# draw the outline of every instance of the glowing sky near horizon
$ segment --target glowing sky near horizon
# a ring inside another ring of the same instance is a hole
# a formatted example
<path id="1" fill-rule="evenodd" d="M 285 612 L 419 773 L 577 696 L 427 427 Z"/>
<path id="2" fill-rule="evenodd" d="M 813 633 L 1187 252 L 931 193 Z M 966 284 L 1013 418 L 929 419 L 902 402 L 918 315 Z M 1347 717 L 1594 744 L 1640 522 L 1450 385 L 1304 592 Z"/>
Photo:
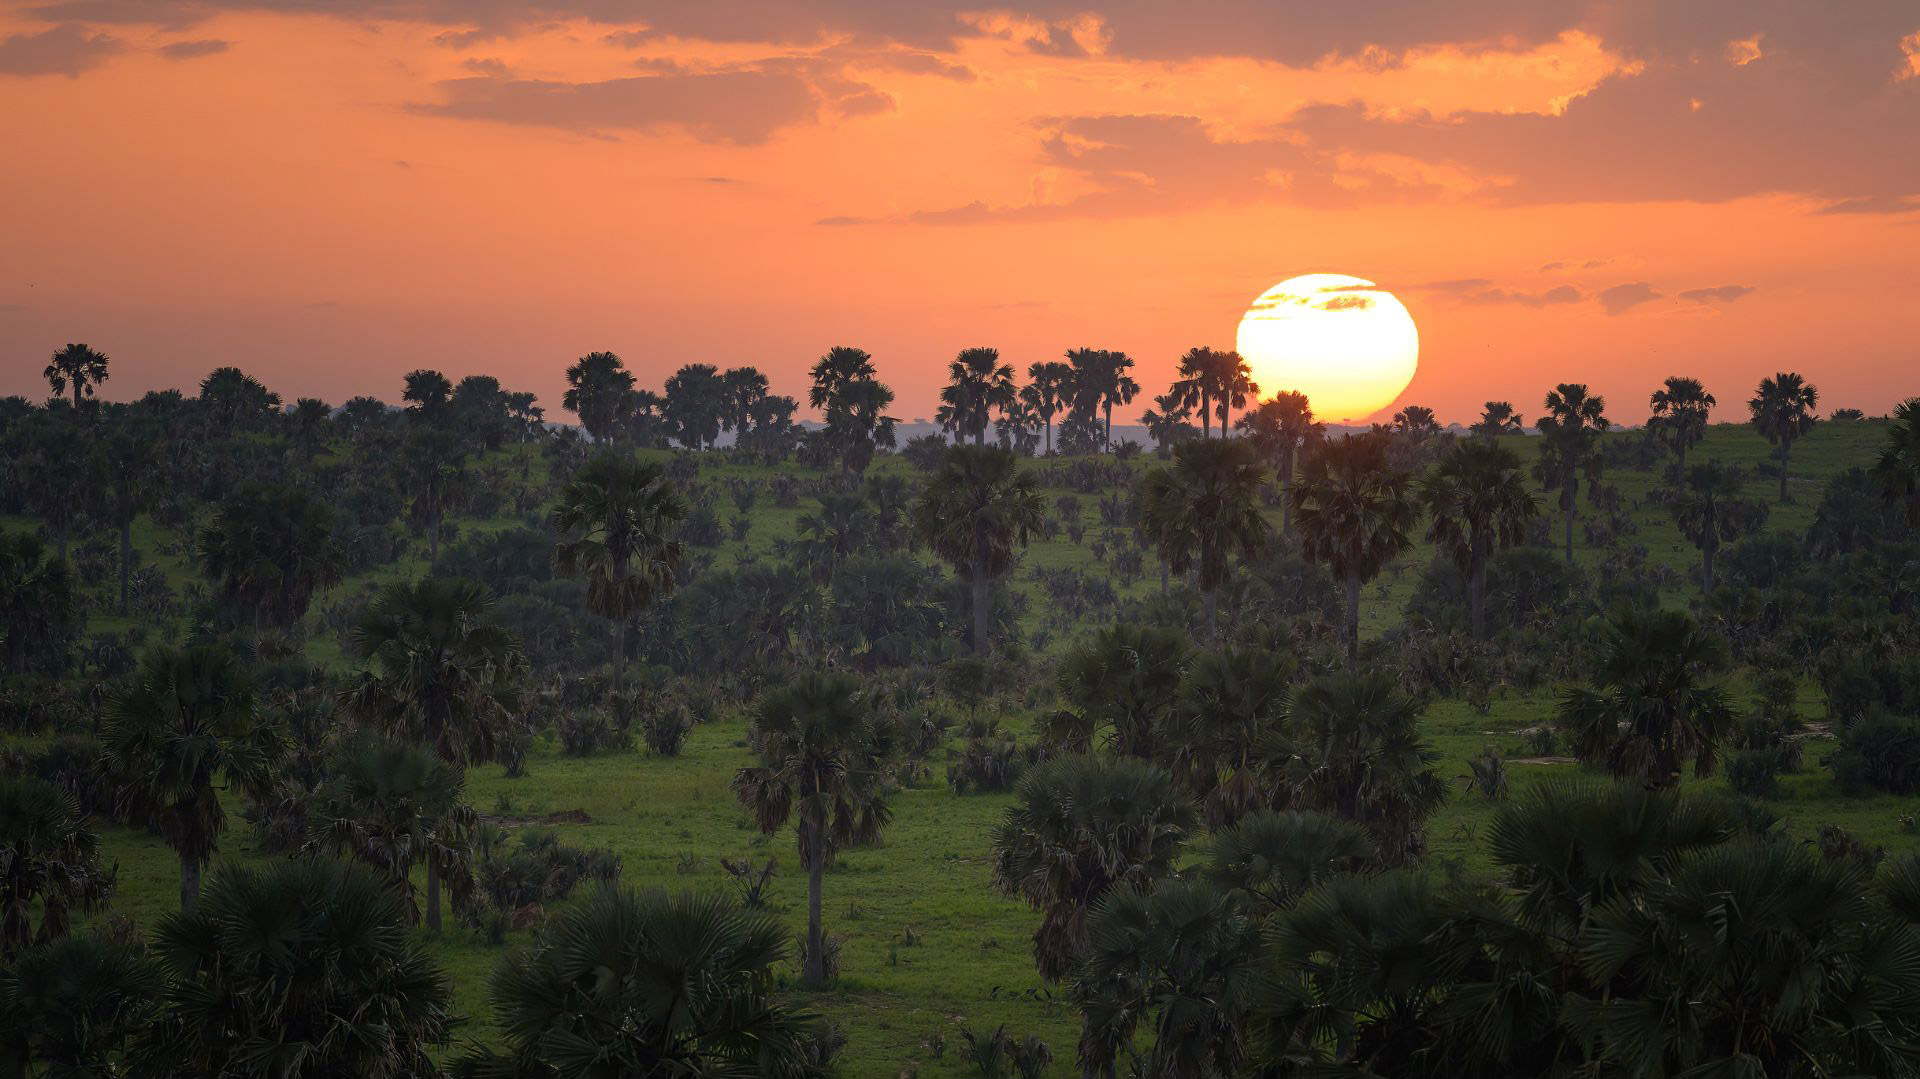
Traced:
<path id="1" fill-rule="evenodd" d="M 898 394 L 900 417 L 931 416 L 946 363 L 960 348 L 990 343 L 1021 367 L 1080 345 L 1129 351 L 1148 394 L 1160 392 L 1188 347 L 1231 345 L 1249 296 L 1316 266 L 1357 274 L 1399 297 L 1420 327 L 1419 370 L 1399 398 L 1467 423 L 1487 399 L 1511 399 L 1530 420 L 1553 382 L 1589 381 L 1624 423 L 1644 419 L 1646 395 L 1667 374 L 1693 374 L 1731 403 L 1778 369 L 1803 371 L 1830 405 L 1879 411 L 1917 391 L 1920 277 L 1920 10 L 1908 0 L 1862 0 L 1836 21 L 1813 6 L 1643 0 L 1373 0 L 1335 10 L 1303 2 L 1040 0 L 1018 9 L 824 0 L 718 5 L 690 0 L 0 0 L 0 198 L 9 209 L 0 277 L 0 393 L 46 394 L 38 372 L 59 345 L 82 340 L 114 357 L 108 399 L 194 383 L 215 365 L 238 363 L 286 397 L 399 396 L 401 374 L 424 365 L 536 391 L 556 417 L 565 364 L 595 348 L 618 351 L 650 386 L 685 362 L 759 365 L 778 391 L 804 397 L 806 367 L 832 344 L 866 347 Z"/>

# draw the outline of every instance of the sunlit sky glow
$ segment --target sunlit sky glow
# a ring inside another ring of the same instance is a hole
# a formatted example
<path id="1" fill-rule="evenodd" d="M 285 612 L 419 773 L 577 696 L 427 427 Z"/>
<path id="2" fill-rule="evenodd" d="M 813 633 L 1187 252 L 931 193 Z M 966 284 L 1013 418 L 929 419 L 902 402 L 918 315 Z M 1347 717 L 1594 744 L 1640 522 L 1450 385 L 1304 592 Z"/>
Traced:
<path id="1" fill-rule="evenodd" d="M 829 0 L 713 4 L 704 0 L 0 0 L 0 198 L 9 210 L 0 262 L 0 393 L 44 394 L 37 373 L 57 346 L 84 340 L 114 357 L 109 399 L 196 381 L 214 365 L 237 362 L 287 397 L 397 396 L 406 369 L 493 373 L 557 409 L 563 366 L 587 350 L 614 349 L 651 385 L 685 362 L 759 365 L 779 392 L 804 396 L 805 367 L 831 344 L 870 349 L 908 417 L 931 415 L 945 363 L 959 348 L 989 342 L 1022 366 L 1078 346 L 1126 349 L 1156 393 L 1190 346 L 1230 346 L 1250 296 L 1305 268 L 1356 273 L 1398 296 L 1420 327 L 1420 368 L 1401 398 L 1466 422 L 1488 398 L 1512 399 L 1530 419 L 1552 382 L 1584 379 L 1635 423 L 1660 378 L 1685 372 L 1734 402 L 1764 374 L 1798 368 L 1821 387 L 1823 404 L 1880 411 L 1911 392 L 1920 314 L 1920 9 L 1909 0 L 1859 0 L 1839 19 L 1824 5 L 1642 0 L 1374 0 L 1361 4 L 1044 0 L 1013 9 Z"/>

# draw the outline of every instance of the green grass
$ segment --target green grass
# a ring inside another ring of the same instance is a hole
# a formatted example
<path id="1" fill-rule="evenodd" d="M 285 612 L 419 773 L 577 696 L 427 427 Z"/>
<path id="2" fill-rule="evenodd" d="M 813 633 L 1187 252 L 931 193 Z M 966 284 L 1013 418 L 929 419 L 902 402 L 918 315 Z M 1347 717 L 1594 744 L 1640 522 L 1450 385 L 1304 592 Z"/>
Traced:
<path id="1" fill-rule="evenodd" d="M 1069 1074 L 1077 1021 L 1070 1008 L 1045 997 L 1027 950 L 1036 915 L 989 886 L 989 831 L 1010 800 L 1005 794 L 955 798 L 938 779 L 901 793 L 894 825 L 879 846 L 848 852 L 826 876 L 827 929 L 845 936 L 842 978 L 830 992 L 792 995 L 799 1006 L 840 1020 L 851 1037 L 842 1072 L 851 1076 L 962 1076 L 957 1027 L 1041 1034 L 1061 1059 L 1053 1073 Z M 530 777 L 510 781 L 491 765 L 469 775 L 470 800 L 485 815 L 507 805 L 521 817 L 581 808 L 592 822 L 559 829 L 570 843 L 612 848 L 628 883 L 669 888 L 725 888 L 719 857 L 779 858 L 774 910 L 797 930 L 803 926 L 805 889 L 789 832 L 763 838 L 726 789 L 734 770 L 749 762 L 743 719 L 735 714 L 697 728 L 674 760 L 633 752 L 568 759 L 543 742 L 532 756 Z M 1804 772 L 1787 778 L 1776 808 L 1799 838 L 1830 822 L 1894 850 L 1920 842 L 1899 820 L 1915 808 L 1910 798 L 1841 798 L 1820 762 L 1831 743 L 1808 744 Z M 1423 722 L 1447 779 L 1467 775 L 1466 760 L 1491 744 L 1512 757 L 1524 756 L 1520 731 L 1551 719 L 1553 694 L 1497 696 L 1486 716 L 1457 701 L 1437 702 Z M 1826 477 L 1869 461 L 1884 437 L 1883 424 L 1823 425 L 1795 449 L 1793 502 L 1774 509 L 1768 528 L 1804 531 Z M 120 890 L 112 911 L 149 927 L 177 903 L 177 862 L 156 836 L 116 827 L 105 834 L 106 854 L 119 864 Z M 420 936 L 453 975 L 458 1008 L 474 1018 L 465 1036 L 490 1038 L 485 1002 L 487 973 L 509 952 L 461 929 Z M 1490 867 L 1483 831 L 1495 805 L 1460 787 L 1429 828 L 1432 856 L 1476 871 Z M 1644 502 L 1654 476 L 1620 471 L 1605 478 L 1620 487 L 1651 559 L 1685 574 L 1698 559 L 1659 506 Z M 1432 551 L 1423 544 L 1366 592 L 1362 633 L 1375 636 L 1395 623 Z M 1098 567 L 1085 544 L 1072 544 L 1063 533 L 1029 547 L 1013 583 L 1030 596 L 1029 622 L 1043 618 L 1047 597 L 1032 576 L 1036 567 Z M 744 552 L 766 557 L 776 537 L 793 535 L 800 508 L 780 509 L 764 491 L 751 512 L 752 528 L 744 545 L 729 541 L 713 553 L 723 568 Z M 1744 425 L 1714 427 L 1691 457 L 1750 465 L 1770 450 Z M 155 556 L 165 537 L 143 522 L 135 537 L 147 560 L 162 564 L 178 588 L 192 578 L 183 558 Z M 426 566 L 419 547 L 406 558 L 341 584 L 345 591 L 419 574 Z M 716 493 L 723 527 L 736 514 L 720 480 L 737 475 L 765 476 L 767 469 L 731 466 L 701 471 Z M 1512 763 L 1515 791 L 1575 769 L 1567 763 Z M 253 859 L 235 800 L 223 857 Z M 308 653 L 335 668 L 346 663 L 330 634 L 314 633 Z M 1101 532 L 1094 497 L 1082 496 L 1088 544 Z M 920 1042 L 940 1030 L 950 1046 L 943 1061 L 934 1061 Z M 511 526 L 512 519 L 459 519 L 462 532 Z M 1773 483 L 1755 477 L 1746 496 L 1772 500 Z M 1819 695 L 1806 686 L 1800 709 L 1817 718 Z M 1151 572 L 1122 594 L 1143 594 L 1158 584 Z M 905 462 L 891 457 L 875 465 L 882 472 L 908 472 Z M 1667 593 L 1669 603 L 1684 604 L 1691 585 Z M 119 619 L 95 618 L 94 630 L 122 628 Z M 1688 782 L 1709 791 L 1724 788 L 1718 778 Z M 1744 700 L 1747 681 L 1736 675 L 1733 688 Z M 1591 565 L 1599 553 L 1581 548 L 1577 556 Z M 1029 717 L 1006 717 L 1020 731 Z"/>

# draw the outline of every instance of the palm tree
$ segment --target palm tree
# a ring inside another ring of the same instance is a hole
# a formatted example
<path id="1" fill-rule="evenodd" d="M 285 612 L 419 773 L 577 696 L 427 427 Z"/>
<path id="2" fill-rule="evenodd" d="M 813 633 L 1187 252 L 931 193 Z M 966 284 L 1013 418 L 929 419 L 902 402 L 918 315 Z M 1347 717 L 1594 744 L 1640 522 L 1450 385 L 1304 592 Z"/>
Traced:
<path id="1" fill-rule="evenodd" d="M 92 398 L 95 394 L 98 384 L 108 379 L 109 358 L 85 344 L 69 344 L 55 352 L 43 373 L 54 395 L 58 396 L 71 389 L 76 416 L 82 413 L 84 398 Z"/>
<path id="2" fill-rule="evenodd" d="M 1158 450 L 1163 452 L 1192 434 L 1189 420 L 1193 409 L 1177 391 L 1154 397 L 1157 409 L 1146 409 L 1139 419 Z"/>
<path id="3" fill-rule="evenodd" d="M 804 954 L 803 983 L 812 989 L 824 986 L 827 976 L 826 943 L 822 926 L 822 891 L 825 866 L 842 848 L 875 839 L 891 822 L 890 782 L 886 771 L 893 733 L 857 680 L 843 673 L 808 673 L 765 694 L 755 709 L 748 737 L 763 763 L 738 770 L 730 786 L 763 833 L 770 835 L 794 820 L 799 856 L 808 876 L 808 926 Z"/>
<path id="4" fill-rule="evenodd" d="M 1164 880 L 1148 888 L 1137 884 L 1110 890 L 1094 906 L 1087 920 L 1089 950 L 1075 972 L 1073 997 L 1084 1015 L 1078 1056 L 1084 1075 L 1114 1077 L 1121 1052 L 1131 1053 L 1134 1032 L 1142 1022 L 1153 1022 L 1153 1043 L 1140 1074 L 1171 1079 L 1210 1079 L 1241 1074 L 1248 1050 L 1240 1018 L 1249 1003 L 1260 942 L 1260 925 L 1226 894 L 1207 881 Z"/>
<path id="5" fill-rule="evenodd" d="M 353 1075 L 384 1079 L 437 1074 L 430 1048 L 445 1044 L 455 1021 L 448 977 L 408 936 L 406 910 L 393 890 L 359 866 L 318 859 L 273 861 L 258 869 L 230 866 L 215 877 L 199 907 L 163 918 L 156 933 L 155 952 L 171 974 L 164 1019 L 136 1040 L 128 1056 L 157 1075 L 272 1075 L 300 1079 Z"/>
<path id="6" fill-rule="evenodd" d="M 332 413 L 330 406 L 320 399 L 309 397 L 302 397 L 297 399 L 289 415 L 295 442 L 304 456 L 310 460 L 325 446 L 327 429 Z"/>
<path id="7" fill-rule="evenodd" d="M 1210 437 L 1213 409 L 1212 405 L 1215 380 L 1212 374 L 1216 354 L 1210 347 L 1195 347 L 1184 354 L 1175 369 L 1179 377 L 1170 390 L 1170 396 L 1195 408 L 1202 421 L 1202 439 Z"/>
<path id="8" fill-rule="evenodd" d="M 1268 732 L 1283 721 L 1288 708 L 1294 665 L 1290 658 L 1264 649 L 1223 648 L 1194 655 L 1180 677 L 1177 702 L 1161 723 L 1155 754 L 1203 809 L 1210 827 L 1220 828 L 1265 802 L 1257 773 L 1262 741 Z"/>
<path id="9" fill-rule="evenodd" d="M 1716 764 L 1719 742 L 1732 730 L 1737 716 L 1724 687 L 1706 682 L 1707 674 L 1726 663 L 1725 642 L 1703 629 L 1686 611 L 1625 607 L 1615 612 L 1606 626 L 1593 686 L 1568 689 L 1560 703 L 1557 722 L 1571 735 L 1575 754 L 1584 762 L 1604 765 L 1611 773 L 1661 788 L 1679 781 L 1683 764 L 1691 758 L 1697 774 L 1708 775 Z"/>
<path id="10" fill-rule="evenodd" d="M 1053 453 L 1053 418 L 1071 404 L 1074 394 L 1074 368 L 1069 364 L 1057 361 L 1036 362 L 1028 365 L 1028 384 L 1019 391 L 1022 397 L 1040 418 L 1045 428 L 1045 450 L 1047 457 Z"/>
<path id="11" fill-rule="evenodd" d="M 271 781 L 271 767 L 279 751 L 275 730 L 260 721 L 251 675 L 232 652 L 208 644 L 185 647 L 159 646 L 146 653 L 130 687 L 111 698 L 101 738 L 103 764 L 120 784 L 128 818 L 152 821 L 180 859 L 180 908 L 191 911 L 199 895 L 201 871 L 210 860 L 227 823 L 215 782 L 260 790 Z"/>
<path id="12" fill-rule="evenodd" d="M 130 1037 L 157 1019 L 166 987 L 165 972 L 140 946 L 102 934 L 68 936 L 23 953 L 0 973 L 0 1070 L 11 1076 L 41 1075 L 77 1079 L 125 1074 L 117 1064 Z"/>
<path id="13" fill-rule="evenodd" d="M 290 627 L 304 615 L 316 592 L 340 581 L 346 567 L 345 553 L 334 538 L 332 508 L 305 489 L 271 484 L 248 484 L 222 505 L 212 522 L 199 534 L 196 555 L 205 576 L 235 608 L 251 612 L 256 626 Z"/>
<path id="14" fill-rule="evenodd" d="M 1274 464 L 1282 493 L 1281 532 L 1288 531 L 1291 505 L 1290 493 L 1299 456 L 1310 446 L 1324 438 L 1325 425 L 1316 421 L 1308 398 L 1302 393 L 1283 390 L 1236 421 L 1236 427 L 1244 431 L 1263 456 Z"/>
<path id="15" fill-rule="evenodd" d="M 309 829 L 308 850 L 325 850 L 366 864 L 380 874 L 405 901 L 410 921 L 420 920 L 409 875 L 413 864 L 423 861 L 442 870 L 461 861 L 460 842 L 474 817 L 463 800 L 464 776 L 427 750 L 362 735 L 341 748 L 306 810 Z M 441 928 L 438 873 L 430 873 L 426 925 L 435 932 Z"/>
<path id="16" fill-rule="evenodd" d="M 215 437 L 224 439 L 236 432 L 265 429 L 279 419 L 282 403 L 280 396 L 272 392 L 261 382 L 237 367 L 223 366 L 213 370 L 200 384 L 198 400 Z"/>
<path id="17" fill-rule="evenodd" d="M 767 376 L 750 366 L 727 369 L 722 376 L 722 396 L 724 407 L 722 422 L 724 429 L 736 432 L 736 446 L 746 439 L 754 418 L 769 394 L 769 383 Z"/>
<path id="18" fill-rule="evenodd" d="M 1260 387 L 1252 380 L 1250 369 L 1245 360 L 1235 351 L 1213 352 L 1205 377 L 1211 384 L 1210 398 L 1215 404 L 1222 439 L 1228 437 L 1230 413 L 1231 408 L 1243 408 L 1249 399 L 1257 399 Z"/>
<path id="19" fill-rule="evenodd" d="M 976 446 L 982 445 L 992 409 L 1002 409 L 1014 402 L 1017 396 L 1012 365 L 1000 363 L 998 349 L 984 347 L 963 349 L 949 365 L 949 382 L 941 391 L 940 421 L 943 429 L 962 442 L 970 434 Z"/>
<path id="20" fill-rule="evenodd" d="M 1711 593 L 1715 584 L 1715 557 L 1722 543 L 1733 541 L 1757 530 L 1768 516 L 1766 503 L 1738 498 L 1744 483 L 1744 473 L 1740 469 L 1710 462 L 1688 469 L 1683 495 L 1668 504 L 1681 531 L 1702 553 L 1701 582 L 1703 593 Z"/>
<path id="21" fill-rule="evenodd" d="M 580 468 L 563 490 L 554 513 L 554 525 L 562 536 L 553 553 L 554 568 L 563 575 L 587 578 L 587 604 L 591 611 L 615 622 L 614 688 L 617 699 L 623 690 L 628 622 L 653 602 L 672 590 L 685 548 L 677 533 L 690 508 L 659 465 L 607 454 Z"/>
<path id="22" fill-rule="evenodd" d="M 1171 875 L 1182 845 L 1199 827 L 1195 808 L 1180 796 L 1169 773 L 1138 758 L 1074 755 L 1049 759 L 1029 771 L 1019 782 L 1013 804 L 994 831 L 991 868 L 995 885 L 1043 913 L 1033 937 L 1033 952 L 1042 977 L 1051 983 L 1067 976 L 1088 950 L 1087 916 L 1094 905 L 1116 887 L 1144 885 Z"/>
<path id="23" fill-rule="evenodd" d="M 1430 766 L 1438 757 L 1418 734 L 1420 705 L 1400 689 L 1391 675 L 1375 671 L 1324 675 L 1309 682 L 1294 694 L 1288 725 L 1267 752 L 1279 807 L 1316 810 L 1369 828 L 1380 859 L 1389 865 L 1411 860 L 1424 849 L 1424 823 L 1445 800 L 1446 786 Z"/>
<path id="24" fill-rule="evenodd" d="M 1580 483 L 1583 477 L 1592 485 L 1598 482 L 1604 464 L 1599 449 L 1599 438 L 1611 425 L 1604 415 L 1604 398 L 1588 393 L 1585 384 L 1561 384 L 1545 396 L 1546 414 L 1537 423 L 1542 442 L 1536 473 L 1545 490 L 1559 490 L 1559 507 L 1565 512 L 1565 556 L 1569 566 L 1574 562 L 1573 541 Z"/>
<path id="25" fill-rule="evenodd" d="M 1045 515 L 1042 498 L 1032 476 L 1021 473 L 1015 455 L 1009 450 L 978 445 L 950 447 L 912 510 L 917 532 L 933 551 L 970 579 L 974 652 L 984 656 L 990 649 L 989 603 L 991 582 L 1009 572 L 1017 546 L 1024 546 Z"/>
<path id="26" fill-rule="evenodd" d="M 1754 398 L 1749 403 L 1753 425 L 1759 433 L 1778 449 L 1779 469 L 1779 502 L 1787 502 L 1788 466 L 1792 443 L 1811 431 L 1816 422 L 1817 388 L 1806 383 L 1799 373 L 1779 373 L 1772 377 L 1761 379 Z"/>
<path id="27" fill-rule="evenodd" d="M 87 829 L 75 797 L 38 778 L 0 777 L 0 957 L 10 960 L 27 947 L 66 935 L 70 911 L 92 912 L 113 894 L 114 872 L 100 864 L 98 836 Z M 32 922 L 36 912 L 40 918 L 37 929 Z"/>
<path id="28" fill-rule="evenodd" d="M 1872 468 L 1872 473 L 1887 501 L 1904 505 L 1909 522 L 1920 526 L 1920 398 L 1911 398 L 1895 406 L 1886 446 Z"/>
<path id="29" fill-rule="evenodd" d="M 1207 640 L 1217 640 L 1217 592 L 1228 580 L 1232 555 L 1247 559 L 1255 558 L 1270 534 L 1270 526 L 1258 508 L 1258 493 L 1268 476 L 1251 443 L 1240 441 L 1190 441 L 1174 448 L 1172 467 L 1156 467 L 1146 476 L 1142 490 L 1141 526 L 1156 539 L 1161 555 L 1172 572 L 1184 574 L 1191 568 L 1197 572 L 1197 584 L 1204 595 Z"/>
<path id="30" fill-rule="evenodd" d="M 1703 438 L 1710 411 L 1717 403 L 1713 395 L 1705 392 L 1699 379 L 1676 376 L 1667 378 L 1663 388 L 1650 395 L 1652 414 L 1648 423 L 1649 430 L 1657 439 L 1668 444 L 1675 454 L 1674 477 L 1684 477 L 1687 450 Z"/>
<path id="31" fill-rule="evenodd" d="M 1115 405 L 1129 405 L 1139 391 L 1139 384 L 1125 372 L 1134 366 L 1134 361 L 1123 352 L 1082 348 L 1070 350 L 1066 355 L 1074 375 L 1074 400 L 1076 409 L 1083 409 L 1090 415 L 1104 411 L 1102 435 L 1102 451 L 1111 451 L 1112 411 Z"/>
<path id="32" fill-rule="evenodd" d="M 461 438 L 452 431 L 441 426 L 421 425 L 409 433 L 404 450 L 404 464 L 415 493 L 409 508 L 413 520 L 427 532 L 429 539 L 429 567 L 437 563 L 445 517 L 461 486 L 467 463 L 466 447 Z"/>
<path id="33" fill-rule="evenodd" d="M 70 646 L 84 631 L 85 613 L 68 561 L 54 557 L 37 537 L 25 531 L 0 532 L 0 654 L 6 670 L 19 675 L 35 665 L 57 673 L 66 663 Z"/>
<path id="34" fill-rule="evenodd" d="M 1496 546 L 1510 546 L 1521 541 L 1539 506 L 1528 488 L 1517 453 L 1490 440 L 1453 442 L 1420 490 L 1432 522 L 1426 538 L 1453 557 L 1468 582 L 1471 633 L 1475 639 L 1485 639 L 1486 564 Z"/>
<path id="35" fill-rule="evenodd" d="M 350 633 L 351 652 L 365 667 L 346 696 L 346 705 L 359 719 L 396 737 L 425 747 L 456 768 L 495 758 L 497 741 L 518 705 L 523 658 L 512 633 L 488 621 L 494 598 L 484 585 L 460 578 L 434 577 L 389 585 L 376 595 Z"/>
<path id="36" fill-rule="evenodd" d="M 1304 476 L 1291 492 L 1291 502 L 1302 532 L 1302 553 L 1310 560 L 1323 562 L 1345 586 L 1347 655 L 1349 667 L 1357 663 L 1360 588 L 1412 544 L 1410 532 L 1418 517 L 1409 474 L 1390 463 L 1388 439 L 1371 432 L 1325 443 L 1309 461 Z"/>
<path id="37" fill-rule="evenodd" d="M 1096 735 L 1104 730 L 1107 747 L 1116 755 L 1149 758 L 1156 756 L 1159 737 L 1173 713 L 1193 652 L 1185 633 L 1178 629 L 1119 622 L 1101 629 L 1074 645 L 1058 663 L 1056 677 L 1059 694 L 1067 708 L 1046 719 L 1044 734 L 1051 750 L 1081 753 L 1093 751 Z"/>
<path id="38" fill-rule="evenodd" d="M 609 443 L 617 438 L 620 427 L 632 410 L 631 400 L 635 379 L 617 355 L 611 352 L 593 352 L 581 357 L 565 371 L 568 388 L 563 397 L 563 407 L 577 415 L 581 425 L 596 442 Z"/>
<path id="39" fill-rule="evenodd" d="M 1482 416 L 1469 430 L 1473 434 L 1491 441 L 1503 435 L 1521 434 L 1524 429 L 1523 419 L 1510 402 L 1502 401 L 1487 401 Z"/>
<path id="40" fill-rule="evenodd" d="M 451 415 L 450 405 L 454 389 L 453 383 L 440 371 L 429 369 L 418 369 L 404 375 L 403 400 L 412 403 L 407 409 L 408 419 L 428 425 L 443 424 Z"/>
<path id="41" fill-rule="evenodd" d="M 1204 874 L 1218 886 L 1242 897 L 1252 907 L 1267 912 L 1292 908 L 1306 893 L 1337 875 L 1354 872 L 1374 855 L 1372 838 L 1364 826 L 1316 811 L 1279 811 L 1262 809 L 1212 833 Z"/>
<path id="42" fill-rule="evenodd" d="M 727 426 L 730 407 L 728 388 L 718 368 L 710 364 L 687 364 L 678 369 L 664 384 L 666 420 L 683 446 L 697 450 L 711 447 L 723 427 Z"/>
<path id="43" fill-rule="evenodd" d="M 506 1046 L 504 1058 L 485 1050 L 456 1067 L 456 1074 L 549 1076 L 558 1079 L 658 1075 L 767 1076 L 776 1079 L 808 1079 L 818 1074 L 810 1053 L 812 1017 L 790 1011 L 775 992 L 771 968 L 786 957 L 789 937 L 772 916 L 742 909 L 723 897 L 603 887 L 556 914 L 533 943 L 498 964 L 488 995 Z"/>

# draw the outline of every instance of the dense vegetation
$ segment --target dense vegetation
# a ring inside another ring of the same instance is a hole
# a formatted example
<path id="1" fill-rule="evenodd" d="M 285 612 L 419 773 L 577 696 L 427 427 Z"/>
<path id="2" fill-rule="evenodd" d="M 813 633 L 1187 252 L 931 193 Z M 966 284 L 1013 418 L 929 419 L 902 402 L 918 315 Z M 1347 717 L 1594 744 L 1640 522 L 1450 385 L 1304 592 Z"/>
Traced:
<path id="1" fill-rule="evenodd" d="M 811 368 L 812 427 L 752 369 L 688 365 L 650 392 L 609 352 L 568 367 L 567 426 L 491 377 L 409 373 L 399 403 L 285 401 L 238 368 L 217 368 L 197 389 L 105 403 L 108 358 L 73 344 L 47 365 L 48 401 L 0 400 L 0 1061 L 18 1074 L 611 1076 L 670 1075 L 1614 1076 L 1920 1074 L 1920 455 L 1920 402 L 1876 421 L 1844 409 L 1819 419 L 1815 389 L 1793 373 L 1761 381 L 1742 424 L 1712 424 L 1715 395 L 1686 377 L 1652 390 L 1646 425 L 1628 429 L 1582 384 L 1555 386 L 1531 429 L 1506 401 L 1461 432 L 1414 405 L 1369 431 L 1328 432 L 1297 393 L 1264 400 L 1236 354 L 1196 348 L 1141 418 L 1154 446 L 1115 439 L 1114 416 L 1142 393 L 1124 353 L 1083 348 L 1019 374 L 990 348 L 961 352 L 939 401 L 940 435 L 897 443 L 892 394 L 866 352 L 835 347 Z"/>

